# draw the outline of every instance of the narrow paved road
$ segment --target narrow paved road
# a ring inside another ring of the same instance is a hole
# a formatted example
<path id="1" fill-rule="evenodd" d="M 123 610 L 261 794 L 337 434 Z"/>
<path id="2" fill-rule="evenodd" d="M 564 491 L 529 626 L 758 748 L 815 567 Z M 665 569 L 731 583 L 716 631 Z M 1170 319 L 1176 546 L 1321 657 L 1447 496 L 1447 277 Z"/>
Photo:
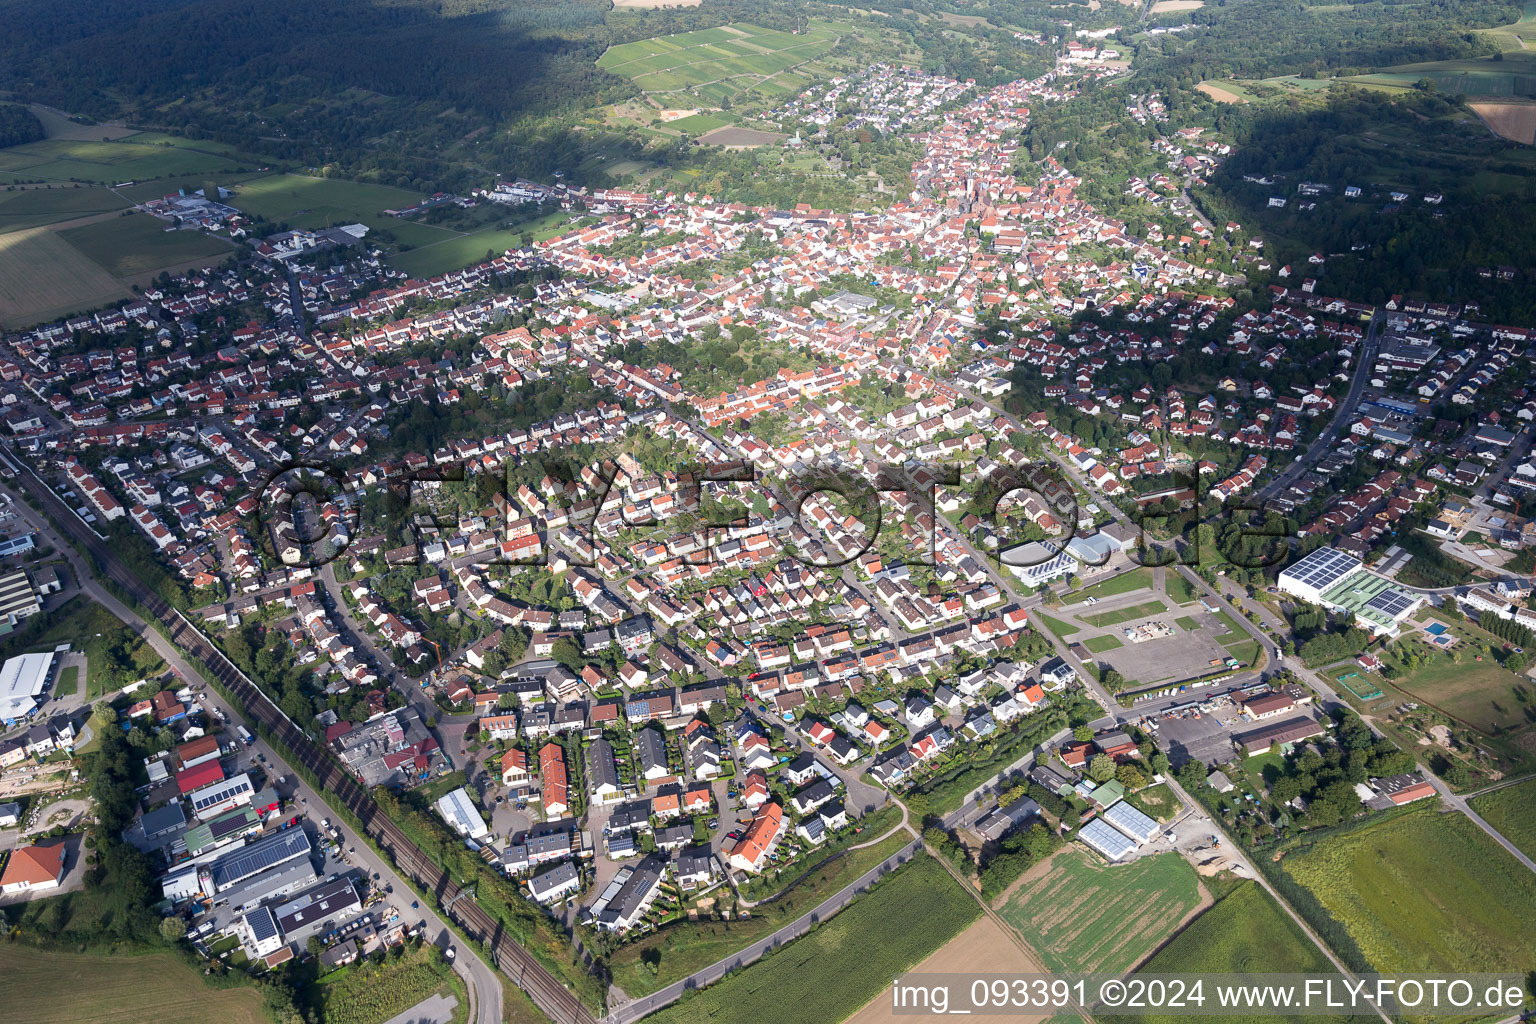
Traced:
<path id="1" fill-rule="evenodd" d="M 1432 785 L 1445 803 L 1453 809 L 1463 814 L 1493 839 L 1531 872 L 1536 873 L 1536 862 L 1507 839 L 1471 808 L 1466 797 L 1454 794 L 1441 779 L 1421 764 L 1417 769 Z"/>
<path id="2" fill-rule="evenodd" d="M 885 874 L 911 859 L 923 847 L 919 839 L 914 841 L 806 914 L 768 936 L 690 976 L 653 993 L 612 1008 L 604 1020 L 604 1024 L 629 1024 L 679 999 L 688 991 L 703 987 L 718 980 L 730 971 L 747 965 L 807 932 L 815 925 L 836 913 Z"/>

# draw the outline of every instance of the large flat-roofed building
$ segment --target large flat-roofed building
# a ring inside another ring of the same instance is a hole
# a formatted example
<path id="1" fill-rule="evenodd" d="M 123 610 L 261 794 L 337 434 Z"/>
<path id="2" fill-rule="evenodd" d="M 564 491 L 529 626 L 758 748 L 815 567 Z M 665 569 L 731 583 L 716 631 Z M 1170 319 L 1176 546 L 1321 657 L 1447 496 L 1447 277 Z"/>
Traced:
<path id="1" fill-rule="evenodd" d="M 294 827 L 248 844 L 219 857 L 208 867 L 213 892 L 221 892 L 241 882 L 278 866 L 311 855 L 311 844 L 303 829 Z"/>
<path id="2" fill-rule="evenodd" d="M 337 878 L 310 889 L 289 900 L 276 909 L 274 916 L 285 942 L 302 946 L 310 936 L 328 933 L 363 909 L 355 887 L 349 878 Z"/>
<path id="3" fill-rule="evenodd" d="M 1284 748 L 1299 741 L 1323 734 L 1325 730 L 1317 721 L 1303 714 L 1234 737 L 1237 743 L 1247 747 L 1250 756 L 1266 753 L 1277 748 Z"/>
<path id="4" fill-rule="evenodd" d="M 227 811 L 252 803 L 254 788 L 248 775 L 242 773 L 188 793 L 187 798 L 192 807 L 194 815 L 200 822 L 211 820 Z"/>
<path id="5" fill-rule="evenodd" d="M 41 612 L 41 599 L 25 571 L 17 570 L 0 575 L 0 618 L 12 626 L 24 619 Z"/>
<path id="6" fill-rule="evenodd" d="M 1358 558 L 1336 549 L 1321 548 L 1305 556 L 1278 574 L 1278 589 L 1282 592 L 1322 606 L 1330 611 L 1351 616 L 1355 623 L 1378 636 L 1395 635 L 1400 624 L 1423 604 L 1424 598 L 1404 591 L 1389 580 L 1367 571 Z"/>
<path id="7" fill-rule="evenodd" d="M 1136 842 L 1111 826 L 1101 818 L 1095 818 L 1084 824 L 1078 831 L 1077 838 L 1111 862 L 1117 862 L 1126 858 L 1138 848 Z"/>
<path id="8" fill-rule="evenodd" d="M 1101 815 L 1102 819 L 1140 845 L 1151 841 L 1159 831 L 1160 825 L 1153 819 L 1128 803 L 1124 800 L 1120 800 L 1107 807 Z"/>
<path id="9" fill-rule="evenodd" d="M 461 787 L 442 796 L 436 803 L 436 809 L 447 824 L 461 835 L 473 840 L 480 841 L 489 835 L 490 831 L 483 818 L 472 802 L 466 789 Z"/>
<path id="10" fill-rule="evenodd" d="M 50 679 L 54 657 L 50 652 L 24 654 L 7 660 L 0 668 L 0 722 L 10 725 L 25 718 L 36 706 Z"/>

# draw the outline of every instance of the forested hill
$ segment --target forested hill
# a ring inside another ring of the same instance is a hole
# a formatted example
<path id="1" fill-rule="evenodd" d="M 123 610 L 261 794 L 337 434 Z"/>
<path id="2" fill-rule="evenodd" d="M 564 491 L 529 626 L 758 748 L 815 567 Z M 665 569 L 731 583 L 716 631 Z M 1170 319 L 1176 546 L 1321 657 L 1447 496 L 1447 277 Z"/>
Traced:
<path id="1" fill-rule="evenodd" d="M 521 0 L 511 5 L 470 0 L 267 0 L 253 5 L 240 0 L 2 0 L 0 17 L 9 28 L 0 38 L 0 86 L 90 116 L 142 113 L 183 97 L 247 101 L 251 108 L 313 100 L 347 89 L 504 115 L 550 106 L 620 85 L 593 66 L 610 38 L 604 23 L 607 0 Z"/>
<path id="2" fill-rule="evenodd" d="M 0 148 L 18 145 L 39 140 L 45 137 L 44 127 L 38 117 L 25 107 L 17 104 L 0 103 Z"/>

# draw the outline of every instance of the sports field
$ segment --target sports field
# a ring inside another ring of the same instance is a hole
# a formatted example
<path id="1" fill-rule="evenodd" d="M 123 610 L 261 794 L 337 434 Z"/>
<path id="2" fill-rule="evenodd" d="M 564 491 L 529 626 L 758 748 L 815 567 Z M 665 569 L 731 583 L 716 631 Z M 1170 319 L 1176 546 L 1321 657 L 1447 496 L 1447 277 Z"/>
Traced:
<path id="1" fill-rule="evenodd" d="M 1141 967 L 1143 974 L 1191 974 L 1308 973 L 1331 971 L 1334 967 L 1277 903 L 1255 882 L 1243 881 L 1186 927 Z M 1222 1024 L 1268 1024 L 1293 1018 L 1233 1016 L 1221 1016 Z M 1126 1024 L 1176 1019 L 1155 1016 L 1113 1017 L 1099 1015 L 1100 1024 Z M 1335 1018 L 1308 1017 L 1309 1022 L 1331 1021 Z"/>
<path id="2" fill-rule="evenodd" d="M 0 191 L 0 233 L 25 229 L 102 214 L 126 208 L 130 203 L 104 188 L 66 187 L 18 189 L 13 191 Z"/>
<path id="3" fill-rule="evenodd" d="M 132 293 L 103 267 L 88 258 L 58 234 L 46 228 L 38 227 L 0 235 L 0 328 L 13 329 L 87 310 L 130 297 Z"/>
<path id="4" fill-rule="evenodd" d="M 797 35 L 741 23 L 626 43 L 608 49 L 598 61 L 599 68 L 630 79 L 638 88 L 667 102 L 667 94 L 676 94 L 676 106 L 688 106 L 683 97 L 693 97 L 716 104 L 722 100 L 750 92 L 769 98 L 801 88 L 807 80 L 790 69 L 828 53 L 847 26 L 813 20 L 806 32 Z"/>
<path id="5" fill-rule="evenodd" d="M 1476 798 L 1471 801 L 1472 809 L 1502 835 L 1528 856 L 1536 858 L 1536 780 L 1529 780 Z"/>
<path id="6" fill-rule="evenodd" d="M 997 910 L 1006 922 L 1038 953 L 1048 970 L 1079 972 L 1120 972 L 1131 968 L 1171 934 L 1177 925 L 1202 902 L 1196 871 L 1177 854 L 1164 854 L 1121 865 L 1108 865 L 1075 843 L 1030 870 Z"/>
<path id="7" fill-rule="evenodd" d="M 1081 614 L 1077 617 L 1087 625 L 1101 628 L 1148 617 L 1168 610 L 1164 601 L 1155 598 L 1119 610 L 1092 614 Z"/>
<path id="8" fill-rule="evenodd" d="M 1328 838 L 1281 861 L 1285 871 L 1314 894 L 1326 912 L 1344 928 L 1373 967 L 1383 973 L 1448 971 L 1495 972 L 1536 963 L 1536 933 L 1528 925 L 1536 914 L 1536 878 L 1464 816 L 1426 809 Z"/>
<path id="9" fill-rule="evenodd" d="M 37 950 L 9 941 L 0 945 L 0 974 L 6 994 L 4 1017 L 9 1024 L 136 1024 L 151 1018 L 160 1024 L 204 1024 L 210 1020 L 228 1024 L 264 1024 L 267 1020 L 259 992 L 251 985 L 222 989 L 207 986 L 196 972 L 170 953 L 141 956 L 108 956 Z"/>

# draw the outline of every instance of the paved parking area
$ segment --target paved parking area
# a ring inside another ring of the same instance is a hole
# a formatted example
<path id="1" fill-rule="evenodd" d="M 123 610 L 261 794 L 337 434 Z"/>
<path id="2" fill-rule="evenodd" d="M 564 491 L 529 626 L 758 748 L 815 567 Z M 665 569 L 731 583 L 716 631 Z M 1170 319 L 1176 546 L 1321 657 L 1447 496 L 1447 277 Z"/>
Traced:
<path id="1" fill-rule="evenodd" d="M 1173 765 L 1179 765 L 1193 758 L 1210 765 L 1230 761 L 1236 757 L 1236 750 L 1231 738 L 1231 731 L 1216 717 L 1203 713 L 1197 718 L 1192 716 L 1158 720 L 1157 742 L 1166 750 Z"/>
<path id="2" fill-rule="evenodd" d="M 1209 628 L 1190 633 L 1173 625 L 1173 613 L 1164 613 L 1147 619 L 1123 624 L 1104 631 L 1122 638 L 1123 646 L 1095 655 L 1098 660 L 1108 664 L 1126 679 L 1148 685 L 1166 681 L 1176 681 L 1204 675 L 1218 669 L 1228 652 L 1215 641 L 1213 632 Z M 1138 626 L 1142 621 L 1161 621 L 1175 630 L 1172 635 L 1137 643 L 1125 639 L 1122 628 Z"/>

